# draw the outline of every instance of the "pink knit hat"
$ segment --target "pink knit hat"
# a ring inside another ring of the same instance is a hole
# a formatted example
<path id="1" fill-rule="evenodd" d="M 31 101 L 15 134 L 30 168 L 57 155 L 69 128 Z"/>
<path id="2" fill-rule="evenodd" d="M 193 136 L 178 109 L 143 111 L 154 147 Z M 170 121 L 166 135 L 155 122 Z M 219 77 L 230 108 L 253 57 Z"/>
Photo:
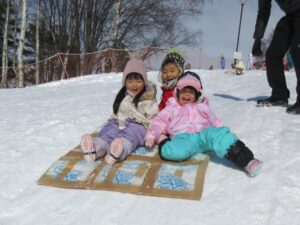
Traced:
<path id="1" fill-rule="evenodd" d="M 202 88 L 201 82 L 199 77 L 199 79 L 198 79 L 194 76 L 190 74 L 188 74 L 186 75 L 181 77 L 178 81 L 176 87 L 180 90 L 184 88 L 185 87 L 190 86 L 196 89 L 196 91 L 200 92 Z"/>
<path id="2" fill-rule="evenodd" d="M 125 81 L 128 74 L 132 73 L 136 73 L 140 74 L 143 78 L 145 83 L 147 82 L 147 73 L 145 67 L 144 61 L 134 58 L 130 60 L 129 60 L 126 65 L 123 74 L 123 78 L 122 83 L 124 87 L 125 85 Z"/>
<path id="3" fill-rule="evenodd" d="M 195 88 L 196 92 L 196 99 L 198 100 L 200 96 L 204 95 L 202 90 L 203 88 L 199 75 L 193 72 L 189 71 L 187 71 L 179 78 L 173 93 L 173 95 L 178 101 L 178 97 L 179 91 L 186 87 L 191 87 Z"/>

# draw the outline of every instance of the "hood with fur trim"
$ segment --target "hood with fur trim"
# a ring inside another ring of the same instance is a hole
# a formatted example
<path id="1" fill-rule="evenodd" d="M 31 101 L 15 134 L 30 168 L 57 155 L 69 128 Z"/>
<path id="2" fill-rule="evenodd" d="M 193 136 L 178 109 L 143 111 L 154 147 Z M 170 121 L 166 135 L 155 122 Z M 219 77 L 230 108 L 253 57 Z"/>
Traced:
<path id="1" fill-rule="evenodd" d="M 184 65 L 185 61 L 181 54 L 178 50 L 174 49 L 171 49 L 169 53 L 167 53 L 167 54 L 163 60 L 161 66 L 160 71 L 158 75 L 158 79 L 160 83 L 163 83 L 162 76 L 162 72 L 164 65 L 171 62 L 176 64 L 179 69 L 181 73 L 180 75 L 183 74 L 184 70 Z"/>

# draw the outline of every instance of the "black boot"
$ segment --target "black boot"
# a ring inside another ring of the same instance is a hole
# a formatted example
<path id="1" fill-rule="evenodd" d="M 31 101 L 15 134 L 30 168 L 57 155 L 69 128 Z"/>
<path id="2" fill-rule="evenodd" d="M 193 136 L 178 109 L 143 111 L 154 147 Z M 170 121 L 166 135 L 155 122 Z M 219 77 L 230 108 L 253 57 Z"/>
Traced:
<path id="1" fill-rule="evenodd" d="M 288 107 L 286 111 L 287 113 L 292 114 L 300 114 L 300 102 L 297 101 L 294 105 Z"/>
<path id="2" fill-rule="evenodd" d="M 239 167 L 243 169 L 247 166 L 250 161 L 254 159 L 254 156 L 250 149 L 246 146 L 245 145 L 242 141 L 238 140 L 232 145 L 228 152 L 225 156 L 225 158 L 232 162 Z"/>
<path id="3" fill-rule="evenodd" d="M 278 106 L 287 107 L 288 105 L 288 100 L 286 99 L 278 99 L 271 96 L 271 97 L 265 99 L 261 99 L 257 100 L 257 105 L 258 107 L 269 106 Z"/>

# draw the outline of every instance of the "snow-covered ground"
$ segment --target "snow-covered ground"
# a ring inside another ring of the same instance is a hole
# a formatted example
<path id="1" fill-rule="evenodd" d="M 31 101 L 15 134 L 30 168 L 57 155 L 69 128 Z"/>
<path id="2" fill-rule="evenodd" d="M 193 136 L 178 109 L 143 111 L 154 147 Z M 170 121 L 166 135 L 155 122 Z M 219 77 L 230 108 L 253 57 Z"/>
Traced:
<path id="1" fill-rule="evenodd" d="M 114 98 L 121 86 L 121 74 L 98 74 L 21 89 L 0 89 L 0 212 L 0 225 L 143 225 L 200 225 L 295 225 L 300 223 L 300 116 L 287 114 L 282 107 L 259 108 L 255 107 L 256 99 L 270 94 L 264 71 L 249 71 L 243 76 L 233 76 L 220 71 L 194 70 L 201 75 L 205 91 L 215 112 L 248 146 L 264 164 L 262 172 L 255 178 L 250 178 L 230 164 L 214 156 L 208 166 L 202 199 L 198 201 L 154 197 L 102 191 L 62 189 L 37 185 L 37 180 L 48 168 L 56 160 L 70 149 L 78 144 L 83 133 L 95 131 L 110 115 Z M 296 97 L 295 88 L 296 82 L 295 73 L 287 73 L 286 77 L 291 93 L 290 103 L 294 103 Z M 149 78 L 157 83 L 157 72 L 149 72 Z"/>

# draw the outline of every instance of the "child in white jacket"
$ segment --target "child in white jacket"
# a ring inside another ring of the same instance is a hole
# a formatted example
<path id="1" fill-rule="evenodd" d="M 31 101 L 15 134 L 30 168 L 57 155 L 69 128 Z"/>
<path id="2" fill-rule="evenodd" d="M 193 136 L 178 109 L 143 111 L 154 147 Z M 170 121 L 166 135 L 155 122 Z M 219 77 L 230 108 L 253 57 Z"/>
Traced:
<path id="1" fill-rule="evenodd" d="M 113 114 L 95 138 L 88 134 L 82 135 L 81 145 L 84 157 L 87 161 L 92 162 L 103 157 L 105 162 L 110 165 L 125 159 L 139 146 L 144 146 L 144 139 L 146 132 L 146 130 L 150 122 L 150 119 L 154 117 L 158 111 L 158 105 L 156 101 L 156 89 L 155 84 L 148 80 L 146 70 L 143 61 L 136 59 L 131 59 L 127 63 L 123 73 L 122 87 L 117 95 L 113 104 Z"/>

